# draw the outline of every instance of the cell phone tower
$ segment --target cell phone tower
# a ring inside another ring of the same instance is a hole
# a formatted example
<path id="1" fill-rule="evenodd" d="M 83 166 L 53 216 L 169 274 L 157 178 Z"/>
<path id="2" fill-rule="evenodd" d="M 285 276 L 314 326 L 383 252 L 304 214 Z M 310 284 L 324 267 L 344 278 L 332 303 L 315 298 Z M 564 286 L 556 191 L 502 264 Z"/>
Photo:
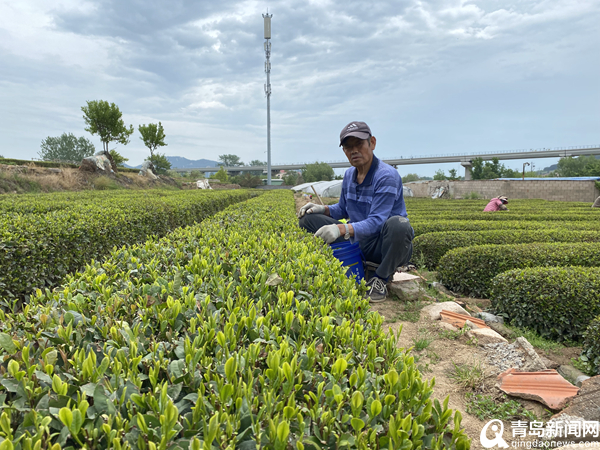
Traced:
<path id="1" fill-rule="evenodd" d="M 264 22 L 264 37 L 265 39 L 264 46 L 266 58 L 265 65 L 265 71 L 267 75 L 267 81 L 264 87 L 267 100 L 267 185 L 271 185 L 271 145 L 270 100 L 271 93 L 270 72 L 271 65 L 270 63 L 271 45 L 270 41 L 271 37 L 271 20 L 272 14 L 266 13 L 268 14 L 263 14 Z"/>

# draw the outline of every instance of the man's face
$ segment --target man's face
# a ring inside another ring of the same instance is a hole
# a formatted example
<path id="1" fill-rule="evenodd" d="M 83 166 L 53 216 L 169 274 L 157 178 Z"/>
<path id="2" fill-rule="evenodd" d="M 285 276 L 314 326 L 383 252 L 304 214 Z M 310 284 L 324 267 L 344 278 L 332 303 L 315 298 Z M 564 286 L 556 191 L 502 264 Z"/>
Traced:
<path id="1" fill-rule="evenodd" d="M 347 158 L 351 165 L 358 168 L 369 166 L 373 159 L 373 151 L 375 147 L 376 141 L 375 137 L 371 136 L 370 138 L 365 140 L 352 136 L 351 136 L 343 140 L 342 147 Z"/>

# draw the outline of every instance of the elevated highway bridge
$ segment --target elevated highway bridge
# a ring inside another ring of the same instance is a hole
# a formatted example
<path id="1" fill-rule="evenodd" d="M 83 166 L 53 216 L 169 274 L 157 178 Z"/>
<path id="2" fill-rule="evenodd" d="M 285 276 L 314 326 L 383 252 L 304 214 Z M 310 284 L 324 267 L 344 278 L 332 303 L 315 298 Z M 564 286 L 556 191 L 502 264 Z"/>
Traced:
<path id="1" fill-rule="evenodd" d="M 460 163 L 465 167 L 465 180 L 470 179 L 472 162 L 476 157 L 485 160 L 491 160 L 495 158 L 502 160 L 507 160 L 541 158 L 558 158 L 585 155 L 600 155 L 600 145 L 595 146 L 586 146 L 564 147 L 549 149 L 525 150 L 475 153 L 467 154 L 454 154 L 404 157 L 390 159 L 385 157 L 383 161 L 396 168 L 400 165 L 427 164 Z M 308 163 L 292 163 L 290 164 L 279 164 L 270 166 L 272 171 L 287 170 L 302 170 Z M 227 172 L 267 171 L 267 166 L 237 166 L 224 168 Z M 178 172 L 189 172 L 193 170 L 204 172 L 215 172 L 219 168 L 211 167 L 198 167 L 196 168 L 172 169 Z M 333 168 L 349 168 L 351 164 L 347 161 L 324 161 Z"/>

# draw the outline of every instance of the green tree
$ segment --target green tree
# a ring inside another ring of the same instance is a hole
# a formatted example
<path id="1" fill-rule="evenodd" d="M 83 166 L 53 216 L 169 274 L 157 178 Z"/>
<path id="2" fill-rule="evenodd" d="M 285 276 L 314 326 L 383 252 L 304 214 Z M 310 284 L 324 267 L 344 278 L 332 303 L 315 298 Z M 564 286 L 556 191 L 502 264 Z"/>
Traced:
<path id="1" fill-rule="evenodd" d="M 248 164 L 251 166 L 266 166 L 267 164 L 267 162 L 258 160 L 253 160 Z"/>
<path id="2" fill-rule="evenodd" d="M 440 169 L 438 170 L 437 170 L 433 178 L 435 180 L 446 180 L 447 178 L 445 175 L 445 171 L 441 169 Z"/>
<path id="3" fill-rule="evenodd" d="M 41 149 L 38 154 L 42 160 L 52 161 L 53 160 L 60 161 L 79 162 L 84 158 L 93 155 L 95 151 L 93 143 L 84 137 L 77 138 L 71 133 L 64 133 L 58 137 L 47 137 L 41 144 Z"/>
<path id="4" fill-rule="evenodd" d="M 254 188 L 262 184 L 262 180 L 257 176 L 253 175 L 247 172 L 242 175 L 237 176 L 235 182 L 236 183 L 245 188 Z"/>
<path id="5" fill-rule="evenodd" d="M 223 166 L 228 167 L 242 166 L 245 164 L 240 160 L 239 156 L 232 154 L 226 154 L 222 155 L 219 155 L 219 161 Z"/>
<path id="6" fill-rule="evenodd" d="M 124 157 L 114 149 L 111 149 L 110 152 L 109 152 L 113 160 L 117 167 L 124 167 L 124 163 L 128 161 L 129 161 L 129 159 Z"/>
<path id="7" fill-rule="evenodd" d="M 223 166 L 221 166 L 218 172 L 210 176 L 210 179 L 217 179 L 221 181 L 221 182 L 225 182 L 229 181 L 229 177 Z"/>
<path id="8" fill-rule="evenodd" d="M 420 178 L 418 174 L 414 173 L 410 173 L 402 177 L 402 181 L 406 183 L 414 181 L 418 181 Z"/>
<path id="9" fill-rule="evenodd" d="M 153 153 L 160 147 L 168 145 L 164 142 L 165 136 L 164 129 L 160 121 L 158 125 L 151 123 L 147 125 L 141 125 L 137 127 L 141 135 L 141 139 L 144 143 L 145 146 L 149 148 L 151 156 L 155 154 Z"/>
<path id="10" fill-rule="evenodd" d="M 592 155 L 571 157 L 560 158 L 557 166 L 556 173 L 560 176 L 566 177 L 587 176 L 600 176 L 600 160 Z"/>
<path id="11" fill-rule="evenodd" d="M 328 164 L 324 162 L 321 163 L 317 162 L 312 164 L 307 164 L 303 170 L 302 168 L 302 176 L 305 182 L 327 181 L 331 181 L 334 176 L 334 171 L 332 167 Z"/>
<path id="12" fill-rule="evenodd" d="M 166 175 L 168 170 L 171 168 L 171 164 L 168 160 L 165 155 L 158 152 L 145 159 L 151 161 L 155 168 L 156 173 L 159 174 Z"/>
<path id="13" fill-rule="evenodd" d="M 251 166 L 267 166 L 267 162 L 258 160 L 253 160 L 248 164 Z M 262 174 L 262 170 L 259 170 L 255 171 L 251 171 L 249 172 L 253 175 L 259 176 L 259 178 Z"/>
<path id="14" fill-rule="evenodd" d="M 190 173 L 190 178 L 196 179 L 196 180 L 205 178 L 205 174 L 204 173 L 197 170 L 192 170 Z"/>
<path id="15" fill-rule="evenodd" d="M 129 138 L 134 131 L 133 125 L 130 125 L 128 129 L 122 118 L 122 114 L 118 107 L 113 103 L 108 103 L 107 101 L 100 100 L 96 101 L 87 101 L 87 105 L 81 108 L 84 114 L 83 117 L 87 126 L 84 130 L 89 132 L 93 135 L 98 134 L 103 144 L 103 150 L 106 156 L 110 155 L 108 147 L 110 142 L 116 142 L 125 145 L 129 143 Z"/>
<path id="16" fill-rule="evenodd" d="M 472 162 L 472 177 L 474 180 L 485 179 L 491 179 L 505 177 L 509 178 L 520 177 L 520 172 L 507 168 L 502 164 L 500 164 L 498 158 L 493 158 L 491 162 L 487 161 L 484 162 L 482 158 L 475 158 Z"/>
<path id="17" fill-rule="evenodd" d="M 284 185 L 293 186 L 303 183 L 302 176 L 301 174 L 295 171 L 289 171 L 285 173 L 283 177 Z"/>
<path id="18" fill-rule="evenodd" d="M 459 179 L 457 172 L 457 169 L 450 169 L 449 172 L 448 179 L 451 180 L 455 180 Z"/>

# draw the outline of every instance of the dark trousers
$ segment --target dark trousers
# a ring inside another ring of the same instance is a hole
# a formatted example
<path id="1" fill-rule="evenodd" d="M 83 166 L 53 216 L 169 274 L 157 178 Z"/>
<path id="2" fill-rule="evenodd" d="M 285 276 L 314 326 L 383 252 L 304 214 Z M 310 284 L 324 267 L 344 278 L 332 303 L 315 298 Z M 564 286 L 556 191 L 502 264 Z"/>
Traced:
<path id="1" fill-rule="evenodd" d="M 360 240 L 359 245 L 367 261 L 379 264 L 375 274 L 379 277 L 386 280 L 395 273 L 397 267 L 408 264 L 412 255 L 412 241 L 414 237 L 414 232 L 408 220 L 401 216 L 392 216 L 385 223 L 380 233 Z M 341 224 L 341 222 L 322 214 L 305 214 L 299 221 L 299 226 L 313 234 L 324 225 Z M 343 235 L 334 242 L 344 242 Z"/>

